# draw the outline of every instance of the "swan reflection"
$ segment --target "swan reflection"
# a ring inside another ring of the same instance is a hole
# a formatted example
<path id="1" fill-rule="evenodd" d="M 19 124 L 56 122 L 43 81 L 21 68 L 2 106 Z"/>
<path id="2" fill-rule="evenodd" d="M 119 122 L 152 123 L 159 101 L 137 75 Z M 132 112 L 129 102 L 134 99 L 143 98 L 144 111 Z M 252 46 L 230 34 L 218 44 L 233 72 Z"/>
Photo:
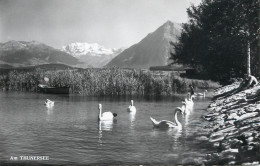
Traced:
<path id="1" fill-rule="evenodd" d="M 165 132 L 170 138 L 170 139 L 172 142 L 174 144 L 179 142 L 179 138 L 181 138 L 182 134 L 182 128 L 164 128 L 166 129 L 153 128 L 153 132 L 152 130 L 151 135 L 153 137 L 157 137 L 161 139 L 162 135 L 162 132 Z M 168 138 L 166 137 L 164 136 L 164 138 Z"/>
<path id="2" fill-rule="evenodd" d="M 174 141 L 177 142 L 177 141 L 181 136 L 182 132 L 182 128 L 169 128 L 167 131 L 167 135 L 173 137 Z"/>
<path id="3" fill-rule="evenodd" d="M 46 120 L 49 121 L 50 121 L 53 116 L 53 107 L 45 107 L 48 109 L 46 111 L 47 115 Z"/>
<path id="4" fill-rule="evenodd" d="M 108 120 L 104 121 L 99 121 L 99 130 L 102 131 L 111 131 L 112 130 L 114 121 L 112 120 Z"/>
<path id="5" fill-rule="evenodd" d="M 99 129 L 98 142 L 100 146 L 101 144 L 101 147 L 103 143 L 102 138 L 102 130 Z"/>
<path id="6" fill-rule="evenodd" d="M 47 114 L 49 115 L 53 113 L 53 107 L 46 107 L 47 109 Z"/>
<path id="7" fill-rule="evenodd" d="M 169 136 L 175 137 L 178 136 L 178 137 L 180 136 L 182 132 L 182 128 L 167 128 L 161 129 L 157 128 L 153 128 L 153 130 L 151 134 L 151 135 L 156 137 L 159 136 L 160 136 L 161 132 L 167 132 L 165 133 Z"/>
<path id="8" fill-rule="evenodd" d="M 99 132 L 98 141 L 99 145 L 103 146 L 101 145 L 103 144 L 102 137 L 103 136 L 102 133 L 104 131 L 111 131 L 113 128 L 113 124 L 116 123 L 116 120 L 106 120 L 104 121 L 99 121 Z"/>
<path id="9" fill-rule="evenodd" d="M 136 113 L 137 112 L 129 112 L 130 128 L 133 129 L 135 125 Z"/>
<path id="10" fill-rule="evenodd" d="M 190 118 L 193 112 L 194 108 L 192 107 L 188 108 L 186 108 L 187 110 L 183 116 L 184 116 L 184 126 L 188 126 L 190 122 Z"/>

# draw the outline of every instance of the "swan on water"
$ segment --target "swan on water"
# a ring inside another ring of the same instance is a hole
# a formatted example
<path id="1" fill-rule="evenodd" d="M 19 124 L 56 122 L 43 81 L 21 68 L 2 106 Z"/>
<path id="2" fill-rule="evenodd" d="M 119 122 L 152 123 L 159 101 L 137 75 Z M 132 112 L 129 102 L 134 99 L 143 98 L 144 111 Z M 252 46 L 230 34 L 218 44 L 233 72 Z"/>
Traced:
<path id="1" fill-rule="evenodd" d="M 184 114 L 190 114 L 191 108 L 192 107 L 187 107 L 187 105 L 185 101 L 182 101 L 182 104 L 181 109 L 182 109 Z"/>
<path id="2" fill-rule="evenodd" d="M 112 119 L 118 115 L 115 113 L 110 112 L 106 112 L 102 113 L 102 104 L 100 104 L 98 105 L 99 113 L 98 119 L 101 120 L 114 120 Z"/>
<path id="3" fill-rule="evenodd" d="M 150 118 L 152 122 L 154 127 L 159 128 L 182 128 L 182 126 L 180 122 L 178 120 L 177 113 L 180 112 L 183 114 L 184 111 L 183 108 L 179 107 L 178 106 L 175 110 L 174 116 L 175 120 L 175 122 L 170 121 L 166 120 L 164 120 L 158 121 L 154 119 L 151 116 Z"/>
<path id="4" fill-rule="evenodd" d="M 136 109 L 134 105 L 133 104 L 133 100 L 131 100 L 131 104 L 127 109 L 128 112 L 132 112 L 135 113 L 136 111 Z"/>
<path id="5" fill-rule="evenodd" d="M 54 106 L 54 101 L 52 101 L 48 99 L 45 101 L 45 105 L 48 107 Z"/>
<path id="6" fill-rule="evenodd" d="M 184 101 L 186 105 L 186 107 L 189 107 L 187 108 L 192 107 L 193 107 L 194 103 L 193 101 L 194 95 L 191 96 L 191 97 L 187 99 L 186 97 L 185 100 L 186 101 Z"/>
<path id="7" fill-rule="evenodd" d="M 207 90 L 206 90 L 202 93 L 195 93 L 194 95 L 197 97 L 204 97 L 205 98 Z"/>

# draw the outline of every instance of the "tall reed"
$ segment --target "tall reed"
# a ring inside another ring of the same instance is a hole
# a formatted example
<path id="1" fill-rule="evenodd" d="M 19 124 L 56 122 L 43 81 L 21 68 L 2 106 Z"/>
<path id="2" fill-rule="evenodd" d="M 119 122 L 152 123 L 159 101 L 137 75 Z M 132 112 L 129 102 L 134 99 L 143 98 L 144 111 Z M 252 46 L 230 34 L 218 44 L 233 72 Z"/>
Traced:
<path id="1" fill-rule="evenodd" d="M 77 93 L 92 96 L 116 96 L 137 95 L 150 96 L 173 95 L 177 93 L 182 93 L 187 92 L 189 83 L 195 87 L 204 88 L 213 88 L 218 86 L 211 81 L 191 80 L 182 78 L 171 72 L 156 72 L 137 70 L 115 68 L 105 69 L 90 69 L 58 70 L 54 71 L 37 69 L 33 71 L 20 71 L 14 70 L 0 75 L 0 87 L 11 90 L 22 91 L 29 91 L 36 92 L 38 84 L 45 84 L 56 87 L 61 87 L 70 86 L 70 93 Z M 50 78 L 47 83 L 44 79 L 45 77 Z"/>

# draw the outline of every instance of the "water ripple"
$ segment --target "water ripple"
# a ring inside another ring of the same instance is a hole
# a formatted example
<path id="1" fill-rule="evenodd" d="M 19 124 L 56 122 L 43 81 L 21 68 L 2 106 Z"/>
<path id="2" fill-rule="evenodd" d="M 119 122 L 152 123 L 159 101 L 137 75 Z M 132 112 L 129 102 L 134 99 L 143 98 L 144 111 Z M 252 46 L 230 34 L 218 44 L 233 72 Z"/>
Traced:
<path id="1" fill-rule="evenodd" d="M 43 164 L 172 164 L 174 163 L 179 164 L 186 163 L 191 158 L 201 158 L 205 152 L 209 150 L 205 143 L 207 131 L 203 129 L 206 122 L 202 121 L 200 117 L 205 112 L 204 108 L 208 101 L 197 101 L 189 115 L 180 116 L 178 117 L 183 126 L 182 130 L 172 129 L 162 130 L 154 129 L 149 117 L 152 116 L 162 119 L 173 120 L 174 109 L 181 104 L 181 100 L 172 101 L 168 100 L 152 101 L 141 100 L 135 102 L 135 106 L 138 108 L 136 114 L 128 113 L 125 108 L 129 105 L 129 101 L 123 100 L 112 100 L 92 98 L 78 98 L 66 96 L 62 96 L 21 93 L 0 93 L 0 161 L 5 161 L 12 155 L 46 155 L 50 156 L 51 160 Z M 115 121 L 97 121 L 98 113 L 97 107 L 98 103 L 102 103 L 105 107 L 107 111 L 114 111 L 119 114 Z M 55 103 L 54 107 L 48 108 L 42 104 L 47 98 L 53 99 Z"/>

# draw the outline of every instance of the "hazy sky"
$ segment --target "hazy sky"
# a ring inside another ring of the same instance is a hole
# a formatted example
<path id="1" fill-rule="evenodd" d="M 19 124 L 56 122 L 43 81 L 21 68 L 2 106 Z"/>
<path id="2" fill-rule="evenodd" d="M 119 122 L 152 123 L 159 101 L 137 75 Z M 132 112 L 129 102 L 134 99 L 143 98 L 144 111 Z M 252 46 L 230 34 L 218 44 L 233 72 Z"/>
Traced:
<path id="1" fill-rule="evenodd" d="M 5 42 L 11 40 L 18 40 L 29 41 L 34 40 L 59 48 L 64 45 L 74 42 L 79 42 L 98 43 L 107 47 L 112 47 L 116 48 L 123 47 L 127 47 L 138 42 L 148 34 L 156 29 L 168 20 L 179 23 L 187 22 L 186 8 L 192 3 L 197 5 L 202 0 L 0 0 L 0 42 Z"/>

